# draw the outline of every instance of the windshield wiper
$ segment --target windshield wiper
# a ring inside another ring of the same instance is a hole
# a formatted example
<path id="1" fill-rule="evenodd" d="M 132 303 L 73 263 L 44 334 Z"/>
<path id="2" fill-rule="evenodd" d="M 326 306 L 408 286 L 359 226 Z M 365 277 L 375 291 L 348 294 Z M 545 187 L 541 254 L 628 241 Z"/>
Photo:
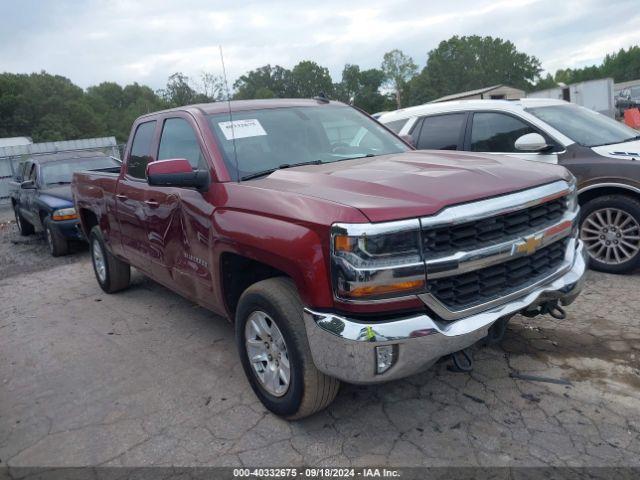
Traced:
<path id="1" fill-rule="evenodd" d="M 313 161 L 302 162 L 290 164 L 282 164 L 275 168 L 273 168 L 243 176 L 240 180 L 243 181 L 256 178 L 263 176 L 268 175 L 278 170 L 294 167 L 302 166 L 307 165 L 318 165 L 324 163 L 320 160 L 311 160 Z"/>

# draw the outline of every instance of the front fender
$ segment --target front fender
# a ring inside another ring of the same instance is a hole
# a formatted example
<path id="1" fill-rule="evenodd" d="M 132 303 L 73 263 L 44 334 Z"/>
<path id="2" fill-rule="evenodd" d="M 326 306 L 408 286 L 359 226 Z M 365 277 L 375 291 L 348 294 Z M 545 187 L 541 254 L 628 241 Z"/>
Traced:
<path id="1" fill-rule="evenodd" d="M 217 265 L 218 277 L 220 271 L 217 259 L 225 252 L 231 252 L 268 265 L 283 272 L 292 278 L 296 285 L 302 300 L 305 305 L 317 308 L 330 308 L 333 304 L 327 255 L 328 251 L 328 229 L 318 226 L 311 226 L 295 223 L 285 220 L 251 213 L 244 211 L 225 210 L 214 212 L 213 219 L 214 230 L 220 235 L 214 241 L 212 265 Z"/>

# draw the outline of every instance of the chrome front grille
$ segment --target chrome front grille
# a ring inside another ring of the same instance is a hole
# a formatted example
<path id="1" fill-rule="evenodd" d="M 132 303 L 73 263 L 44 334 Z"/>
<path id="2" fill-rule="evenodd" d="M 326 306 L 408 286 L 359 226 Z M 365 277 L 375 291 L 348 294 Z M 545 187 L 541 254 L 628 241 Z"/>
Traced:
<path id="1" fill-rule="evenodd" d="M 447 208 L 437 215 L 420 219 L 426 276 L 426 291 L 418 295 L 432 311 L 444 320 L 452 320 L 483 311 L 523 295 L 533 288 L 562 273 L 572 262 L 576 244 L 575 236 L 578 211 L 573 185 L 561 181 L 539 187 L 477 202 Z"/>
<path id="2" fill-rule="evenodd" d="M 452 310 L 458 310 L 465 309 L 489 302 L 519 290 L 549 275 L 557 270 L 564 259 L 568 241 L 566 238 L 549 245 L 530 255 L 469 272 L 432 280 L 427 283 L 428 292 L 442 304 Z"/>
<path id="3" fill-rule="evenodd" d="M 504 242 L 507 238 L 512 238 L 535 231 L 554 224 L 562 217 L 567 208 L 566 197 L 561 197 L 547 202 L 502 215 L 494 216 L 464 223 L 427 229 L 423 230 L 423 249 L 426 260 L 464 250 L 476 250 L 497 242 Z"/>

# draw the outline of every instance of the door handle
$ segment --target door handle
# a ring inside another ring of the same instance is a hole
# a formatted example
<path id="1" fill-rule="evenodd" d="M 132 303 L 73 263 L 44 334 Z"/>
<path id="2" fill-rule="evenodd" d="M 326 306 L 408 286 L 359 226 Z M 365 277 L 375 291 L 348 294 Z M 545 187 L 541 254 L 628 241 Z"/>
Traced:
<path id="1" fill-rule="evenodd" d="M 157 208 L 159 205 L 160 204 L 156 201 L 152 200 L 145 200 L 144 203 L 145 203 L 149 206 L 153 208 Z"/>
<path id="2" fill-rule="evenodd" d="M 121 194 L 116 194 L 116 198 L 118 198 L 118 199 L 123 201 L 128 199 L 129 198 L 125 195 Z"/>

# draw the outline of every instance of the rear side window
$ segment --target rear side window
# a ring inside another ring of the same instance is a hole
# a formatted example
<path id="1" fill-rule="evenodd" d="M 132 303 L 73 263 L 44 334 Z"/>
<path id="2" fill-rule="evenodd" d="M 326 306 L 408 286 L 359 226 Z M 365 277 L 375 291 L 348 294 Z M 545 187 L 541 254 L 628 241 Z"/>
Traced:
<path id="1" fill-rule="evenodd" d="M 146 176 L 146 166 L 151 160 L 151 146 L 155 130 L 156 121 L 141 123 L 137 128 L 134 136 L 130 154 L 127 163 L 127 173 L 134 178 L 144 179 Z"/>
<path id="2" fill-rule="evenodd" d="M 516 140 L 521 136 L 530 133 L 538 133 L 535 129 L 520 120 L 508 115 L 498 113 L 480 112 L 473 115 L 470 150 L 478 152 L 518 152 L 515 147 Z"/>
<path id="3" fill-rule="evenodd" d="M 453 150 L 461 149 L 460 143 L 462 130 L 465 124 L 466 117 L 466 113 L 451 114 L 432 116 L 424 118 L 416 143 L 418 149 Z"/>
<path id="4" fill-rule="evenodd" d="M 170 118 L 165 121 L 161 137 L 158 155 L 158 160 L 181 158 L 187 159 L 194 169 L 201 169 L 205 167 L 205 162 L 193 128 L 184 118 Z"/>
<path id="5" fill-rule="evenodd" d="M 402 119 L 400 120 L 392 121 L 384 124 L 385 126 L 396 133 L 399 133 L 407 122 L 407 119 Z"/>

